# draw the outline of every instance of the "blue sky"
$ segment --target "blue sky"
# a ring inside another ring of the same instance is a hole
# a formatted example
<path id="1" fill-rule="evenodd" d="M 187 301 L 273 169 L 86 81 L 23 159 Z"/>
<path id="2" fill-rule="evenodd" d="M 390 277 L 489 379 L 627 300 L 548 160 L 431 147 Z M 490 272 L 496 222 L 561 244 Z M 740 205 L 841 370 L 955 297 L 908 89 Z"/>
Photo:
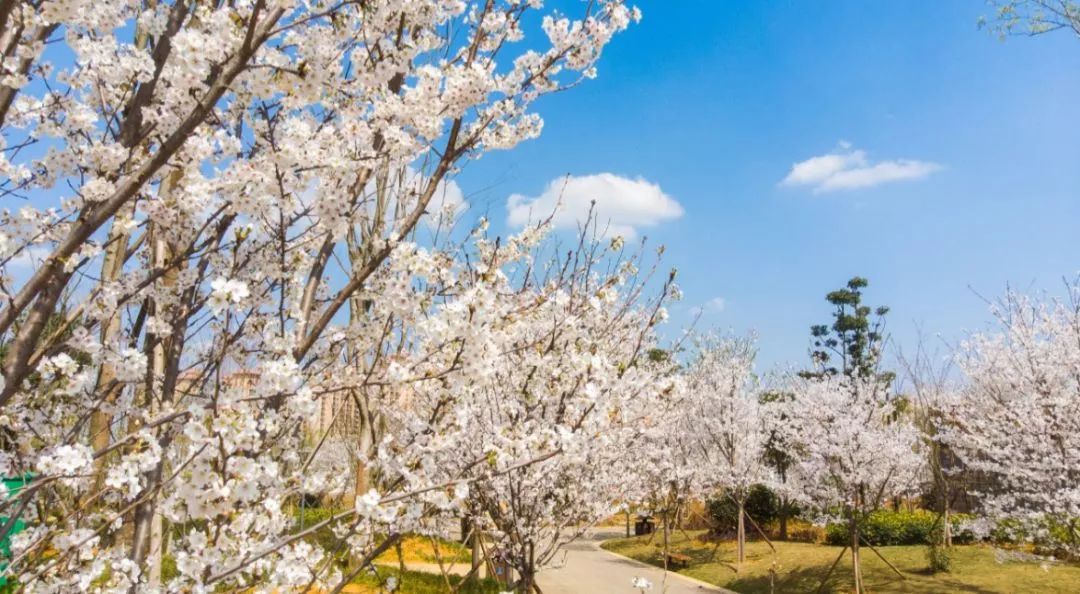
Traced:
<path id="1" fill-rule="evenodd" d="M 610 45 L 599 66 L 599 78 L 568 93 L 545 98 L 537 105 L 546 122 L 542 138 L 469 164 L 458 180 L 474 209 L 506 225 L 509 195 L 538 196 L 553 179 L 609 173 L 658 185 L 651 192 L 678 202 L 681 217 L 668 210 L 654 226 L 636 225 L 637 232 L 667 246 L 667 261 L 678 268 L 686 299 L 672 309 L 675 327 L 690 321 L 692 308 L 706 304 L 703 325 L 759 333 L 762 365 L 805 362 L 809 325 L 827 320 L 829 310 L 822 296 L 854 275 L 869 277 L 868 301 L 892 306 L 890 329 L 898 344 L 911 346 L 916 328 L 953 340 L 985 325 L 988 315 L 981 296 L 998 296 L 1007 286 L 1060 291 L 1063 278 L 1080 272 L 1080 118 L 1080 39 L 1066 33 L 1002 41 L 976 24 L 991 9 L 981 2 L 744 2 L 639 0 L 645 19 Z M 846 166 L 874 182 L 885 169 L 913 179 L 816 192 L 815 185 L 781 185 L 795 163 L 831 153 L 851 156 L 857 149 L 863 161 Z"/>

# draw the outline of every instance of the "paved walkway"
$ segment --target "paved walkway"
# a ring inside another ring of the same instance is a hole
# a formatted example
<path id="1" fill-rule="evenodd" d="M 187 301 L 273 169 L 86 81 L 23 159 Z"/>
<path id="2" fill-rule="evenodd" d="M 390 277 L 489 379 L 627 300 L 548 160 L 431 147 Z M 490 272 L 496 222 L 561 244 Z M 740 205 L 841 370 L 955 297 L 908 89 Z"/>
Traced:
<path id="1" fill-rule="evenodd" d="M 639 590 L 632 587 L 631 582 L 636 577 L 644 577 L 654 585 L 648 594 L 676 594 L 735 593 L 674 573 L 667 573 L 666 582 L 662 569 L 605 551 L 598 546 L 601 541 L 622 536 L 620 530 L 601 529 L 584 538 L 565 547 L 566 554 L 565 563 L 562 567 L 545 569 L 538 575 L 538 584 L 545 594 L 640 594 Z"/>

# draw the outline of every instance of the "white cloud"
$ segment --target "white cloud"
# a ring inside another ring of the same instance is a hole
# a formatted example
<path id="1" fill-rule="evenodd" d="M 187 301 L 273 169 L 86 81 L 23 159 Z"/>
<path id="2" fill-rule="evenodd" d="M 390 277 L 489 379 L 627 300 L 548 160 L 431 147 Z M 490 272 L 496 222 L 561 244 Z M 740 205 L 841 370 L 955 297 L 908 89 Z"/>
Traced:
<path id="1" fill-rule="evenodd" d="M 428 216 L 437 218 L 441 215 L 449 216 L 450 222 L 463 214 L 469 207 L 462 190 L 454 180 L 448 180 L 444 179 L 437 184 L 435 193 L 428 207 Z"/>
<path id="2" fill-rule="evenodd" d="M 17 256 L 13 257 L 6 263 L 8 267 L 20 269 L 37 269 L 51 253 L 50 247 L 40 246 L 32 246 L 22 250 Z"/>
<path id="3" fill-rule="evenodd" d="M 723 311 L 726 306 L 726 300 L 722 297 L 716 297 L 706 302 L 704 306 L 707 310 L 718 311 Z"/>
<path id="4" fill-rule="evenodd" d="M 610 236 L 620 235 L 629 239 L 636 237 L 638 228 L 651 226 L 681 217 L 684 212 L 680 204 L 662 191 L 658 185 L 641 178 L 632 179 L 609 173 L 563 177 L 551 181 L 540 195 L 535 198 L 513 193 L 507 200 L 508 220 L 510 225 L 520 227 L 553 215 L 553 224 L 558 228 L 576 228 L 586 222 L 591 206 L 595 200 L 594 212 L 600 229 Z"/>
<path id="5" fill-rule="evenodd" d="M 726 307 L 726 300 L 722 297 L 715 297 L 702 304 L 694 307 L 691 309 L 692 315 L 698 315 L 710 312 L 714 312 L 718 313 L 723 311 Z"/>
<path id="6" fill-rule="evenodd" d="M 941 165 L 931 162 L 907 159 L 900 159 L 871 162 L 863 150 L 854 149 L 850 143 L 842 141 L 833 152 L 795 163 L 788 174 L 780 183 L 785 186 L 811 186 L 814 193 L 867 188 L 897 181 L 921 179 L 941 169 Z"/>

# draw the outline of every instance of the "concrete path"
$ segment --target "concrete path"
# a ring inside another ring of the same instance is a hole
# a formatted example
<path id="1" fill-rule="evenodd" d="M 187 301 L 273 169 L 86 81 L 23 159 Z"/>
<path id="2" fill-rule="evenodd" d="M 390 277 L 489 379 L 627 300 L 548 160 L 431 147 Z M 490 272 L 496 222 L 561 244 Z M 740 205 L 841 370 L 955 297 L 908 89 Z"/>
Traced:
<path id="1" fill-rule="evenodd" d="M 545 594 L 640 594 L 640 590 L 633 588 L 631 582 L 636 577 L 643 577 L 653 583 L 649 594 L 676 594 L 735 593 L 669 571 L 666 581 L 662 569 L 611 553 L 600 548 L 599 543 L 606 539 L 622 537 L 622 532 L 616 529 L 599 529 L 584 538 L 563 548 L 566 552 L 565 563 L 561 567 L 544 569 L 538 576 L 538 584 Z M 563 559 L 561 552 L 557 560 Z"/>

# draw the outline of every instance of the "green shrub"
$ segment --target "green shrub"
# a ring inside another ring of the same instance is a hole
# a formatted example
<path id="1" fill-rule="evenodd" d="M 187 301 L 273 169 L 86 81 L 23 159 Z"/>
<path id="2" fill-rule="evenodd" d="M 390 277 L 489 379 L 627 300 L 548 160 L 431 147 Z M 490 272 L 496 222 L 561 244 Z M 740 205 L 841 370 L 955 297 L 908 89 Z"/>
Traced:
<path id="1" fill-rule="evenodd" d="M 997 520 L 994 528 L 990 533 L 990 540 L 996 544 L 1015 544 L 1023 542 L 1029 538 L 1029 532 L 1028 527 L 1019 520 L 1008 518 Z"/>
<path id="2" fill-rule="evenodd" d="M 877 510 L 867 515 L 860 523 L 860 532 L 867 543 L 877 546 L 930 544 L 935 541 L 935 527 L 938 521 L 938 514 L 927 510 L 905 511 Z M 847 545 L 850 539 L 847 524 L 843 522 L 829 524 L 826 528 L 826 543 L 836 545 Z M 961 524 L 970 518 L 961 514 L 955 514 L 950 517 L 954 544 L 964 544 L 972 542 L 973 536 L 969 531 L 961 530 Z"/>
<path id="3" fill-rule="evenodd" d="M 336 514 L 340 514 L 347 511 L 340 508 L 322 507 L 308 507 L 302 508 L 298 507 L 294 510 L 298 529 L 301 525 L 305 528 L 317 523 L 328 519 Z"/>
<path id="4" fill-rule="evenodd" d="M 1005 546 L 1026 543 L 1034 545 L 1036 554 L 1068 558 L 1072 557 L 1068 545 L 1074 541 L 1072 526 L 1076 521 L 1058 516 L 1047 516 L 1045 517 L 1025 520 L 1013 518 L 998 519 L 988 538 L 996 544 Z"/>
<path id="5" fill-rule="evenodd" d="M 926 546 L 926 555 L 928 566 L 929 573 L 938 573 L 950 571 L 952 563 L 951 554 L 949 550 L 942 545 L 943 527 L 941 523 L 936 523 L 932 528 L 928 537 L 930 542 Z"/>
<path id="6" fill-rule="evenodd" d="M 936 543 L 927 545 L 926 551 L 929 573 L 937 573 L 950 571 L 952 563 L 951 555 L 947 549 L 939 544 Z"/>
<path id="7" fill-rule="evenodd" d="M 751 490 L 745 505 L 745 512 L 755 521 L 762 526 L 777 519 L 780 511 L 780 503 L 778 497 L 769 489 L 762 485 L 755 485 Z M 708 509 L 714 528 L 720 531 L 736 531 L 737 511 L 737 505 L 730 497 L 722 496 L 708 501 Z"/>

